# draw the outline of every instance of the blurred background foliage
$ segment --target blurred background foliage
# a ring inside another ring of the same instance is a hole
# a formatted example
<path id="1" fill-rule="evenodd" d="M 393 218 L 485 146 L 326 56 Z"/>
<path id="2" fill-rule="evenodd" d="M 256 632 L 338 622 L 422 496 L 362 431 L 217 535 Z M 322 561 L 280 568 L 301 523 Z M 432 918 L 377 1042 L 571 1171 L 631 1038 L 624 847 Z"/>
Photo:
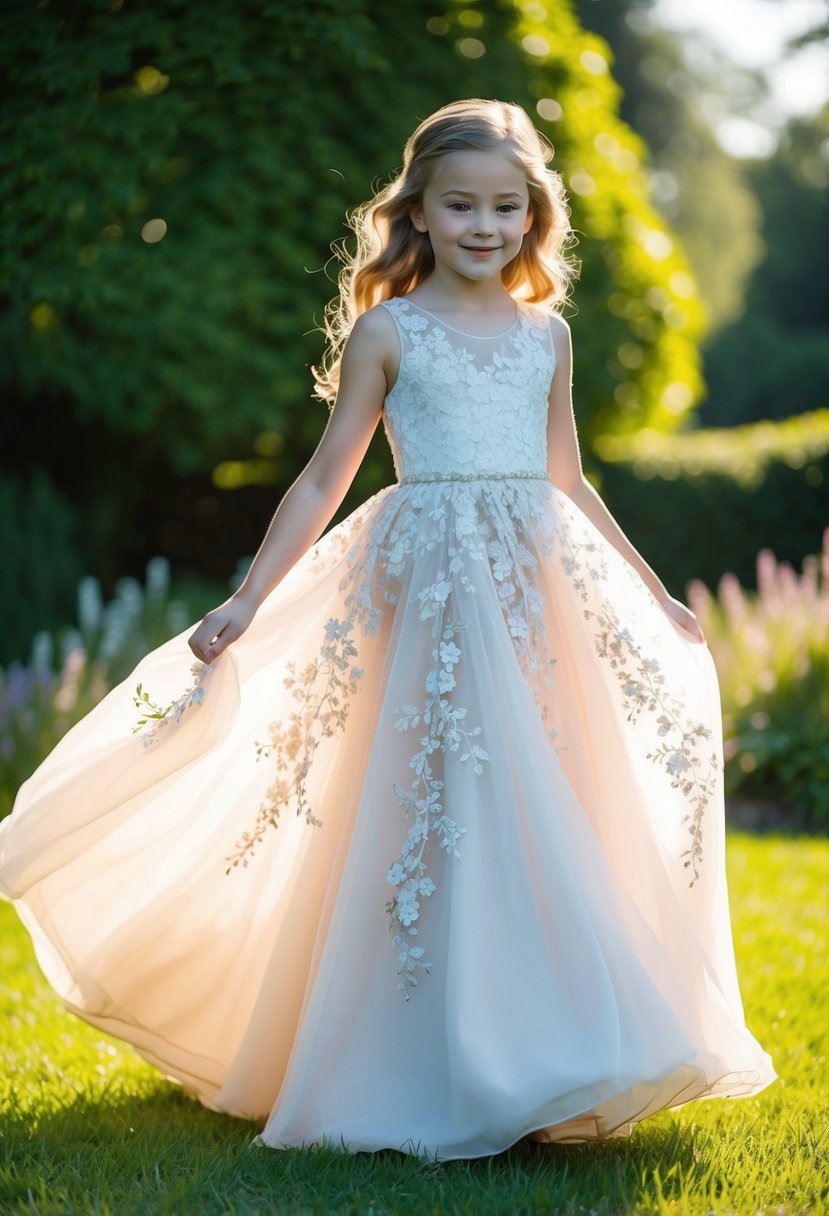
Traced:
<path id="1" fill-rule="evenodd" d="M 670 436 L 647 428 L 633 436 L 600 435 L 596 447 L 603 461 L 598 479 L 603 496 L 667 580 L 673 593 L 681 597 L 689 580 L 699 579 L 714 587 L 723 572 L 730 571 L 749 586 L 754 583 L 757 552 L 770 546 L 780 559 L 796 564 L 819 548 L 822 530 L 829 521 L 829 410 L 823 409 L 775 422 L 765 421 L 726 428 L 707 428 Z"/>
<path id="2" fill-rule="evenodd" d="M 714 129 L 720 110 L 751 116 L 764 98 L 765 80 L 655 22 L 653 0 L 215 0 L 208 9 L 193 0 L 25 0 L 9 6 L 0 59 L 7 86 L 0 121 L 0 476 L 0 537 L 5 565 L 0 693 L 0 813 L 41 754 L 142 652 L 225 596 L 245 555 L 253 552 L 279 499 L 315 448 L 328 413 L 313 397 L 309 367 L 323 351 L 318 324 L 337 283 L 331 244 L 348 235 L 344 214 L 399 168 L 404 140 L 419 120 L 448 100 L 478 94 L 521 103 L 552 142 L 569 194 L 583 272 L 566 311 L 574 336 L 576 406 L 586 468 L 625 530 L 678 596 L 691 584 L 721 642 L 716 660 L 736 666 L 723 689 L 748 687 L 737 670 L 747 657 L 728 635 L 743 619 L 718 597 L 723 574 L 738 580 L 744 603 L 755 603 L 759 552 L 774 553 L 784 573 L 817 562 L 829 499 L 829 343 L 827 339 L 829 110 L 788 121 L 766 157 L 730 156 Z M 812 606 L 812 574 L 797 583 L 811 623 L 800 650 L 782 653 L 774 687 L 788 689 L 819 668 L 814 637 L 829 637 L 825 589 Z M 379 431 L 335 522 L 395 476 L 384 437 Z M 756 761 L 752 790 L 798 766 L 798 695 L 780 701 L 788 760 Z M 726 704 L 735 739 L 756 730 L 736 704 Z M 815 727 L 805 763 L 812 774 L 827 733 Z M 759 600 L 755 618 L 778 636 L 785 626 Z M 753 720 L 775 712 L 773 689 Z"/>
<path id="3" fill-rule="evenodd" d="M 620 114 L 647 143 L 652 199 L 679 238 L 691 264 L 709 322 L 702 347 L 706 388 L 697 414 L 703 424 L 717 426 L 782 417 L 827 404 L 829 377 L 829 291 L 829 227 L 826 202 L 829 179 L 829 107 L 785 123 L 768 156 L 754 159 L 729 155 L 717 138 L 716 128 L 722 117 L 755 119 L 769 91 L 765 77 L 726 60 L 713 47 L 653 24 L 653 0 L 578 0 L 577 10 L 584 23 L 608 40 L 614 55 L 613 72 L 623 89 Z M 825 23 L 795 42 L 826 40 Z"/>

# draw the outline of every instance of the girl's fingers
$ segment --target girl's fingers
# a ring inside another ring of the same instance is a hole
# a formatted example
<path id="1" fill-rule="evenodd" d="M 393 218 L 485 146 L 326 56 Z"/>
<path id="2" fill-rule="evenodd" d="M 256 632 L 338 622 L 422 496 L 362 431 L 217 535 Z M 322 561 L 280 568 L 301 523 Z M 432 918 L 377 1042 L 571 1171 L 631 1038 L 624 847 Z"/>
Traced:
<path id="1" fill-rule="evenodd" d="M 225 626 L 221 626 L 217 631 L 216 625 L 220 623 L 205 618 L 188 640 L 188 644 L 195 655 L 203 662 L 207 663 L 211 661 L 208 656 L 213 647 L 215 642 L 220 636 Z"/>
<path id="2" fill-rule="evenodd" d="M 209 663 L 215 660 L 229 644 L 231 640 L 227 635 L 223 634 L 217 638 L 204 648 L 205 662 Z"/>
<path id="3" fill-rule="evenodd" d="M 198 659 L 207 664 L 215 660 L 229 645 L 240 637 L 249 623 L 249 615 L 244 614 L 239 610 L 232 607 L 230 609 L 210 612 L 187 640 L 191 650 Z"/>

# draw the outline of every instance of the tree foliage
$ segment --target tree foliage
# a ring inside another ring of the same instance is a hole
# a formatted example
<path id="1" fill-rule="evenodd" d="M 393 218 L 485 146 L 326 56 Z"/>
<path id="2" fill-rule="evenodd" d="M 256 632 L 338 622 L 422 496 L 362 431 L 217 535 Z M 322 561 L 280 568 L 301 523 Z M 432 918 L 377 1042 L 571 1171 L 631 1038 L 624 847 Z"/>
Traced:
<path id="1" fill-rule="evenodd" d="M 746 280 L 764 254 L 760 235 L 761 213 L 743 165 L 719 145 L 712 123 L 712 104 L 716 98 L 733 109 L 749 114 L 764 94 L 764 83 L 757 75 L 725 63 L 712 47 L 697 40 L 690 43 L 676 32 L 659 27 L 652 13 L 653 0 L 577 0 L 577 10 L 584 23 L 606 38 L 614 53 L 614 72 L 623 89 L 621 115 L 646 142 L 654 201 L 678 235 L 690 262 L 705 305 L 709 328 L 714 330 L 736 319 L 742 312 Z"/>
<path id="2" fill-rule="evenodd" d="M 697 415 L 706 425 L 725 426 L 790 415 L 826 405 L 829 370 L 826 281 L 829 274 L 829 228 L 826 223 L 826 190 L 829 183 L 829 106 L 812 117 L 794 118 L 779 131 L 777 149 L 765 159 L 732 158 L 717 142 L 714 119 L 730 112 L 756 121 L 768 90 L 762 74 L 728 65 L 711 47 L 658 27 L 652 0 L 576 0 L 583 22 L 606 38 L 615 53 L 615 73 L 624 89 L 621 114 L 647 143 L 655 202 L 679 235 L 698 282 L 710 324 L 702 354 L 707 393 Z M 823 25 L 790 43 L 790 52 L 821 37 Z"/>
<path id="3" fill-rule="evenodd" d="M 761 208 L 766 255 L 748 282 L 743 315 L 714 335 L 705 353 L 709 398 L 703 409 L 705 421 L 717 425 L 732 425 L 762 418 L 785 418 L 807 405 L 829 406 L 829 292 L 829 232 L 826 203 L 829 180 L 829 105 L 812 119 L 792 119 L 783 130 L 778 148 L 771 158 L 748 163 L 746 171 Z"/>

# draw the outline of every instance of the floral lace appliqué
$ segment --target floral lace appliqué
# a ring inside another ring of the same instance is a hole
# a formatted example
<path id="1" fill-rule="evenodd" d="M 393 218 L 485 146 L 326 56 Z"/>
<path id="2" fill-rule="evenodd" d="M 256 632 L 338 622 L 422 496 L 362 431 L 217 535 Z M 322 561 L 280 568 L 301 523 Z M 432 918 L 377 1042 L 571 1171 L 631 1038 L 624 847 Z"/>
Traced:
<path id="1" fill-rule="evenodd" d="M 548 316 L 541 310 L 520 303 L 516 324 L 506 333 L 488 339 L 455 332 L 401 297 L 382 305 L 394 316 L 401 344 L 401 366 L 398 378 L 384 405 L 384 423 L 400 477 L 443 471 L 469 475 L 484 469 L 544 470 L 548 396 L 555 368 Z"/>
<path id="2" fill-rule="evenodd" d="M 671 694 L 658 660 L 646 656 L 628 629 L 621 625 L 613 608 L 606 603 L 594 617 L 597 628 L 596 645 L 599 656 L 609 662 L 620 683 L 629 722 L 635 722 L 644 711 L 656 716 L 657 732 L 662 741 L 645 757 L 661 766 L 670 775 L 672 788 L 680 790 L 692 808 L 681 820 L 689 823 L 690 845 L 682 853 L 684 867 L 693 870 L 692 887 L 699 876 L 698 863 L 702 863 L 703 817 L 718 784 L 721 765 L 715 752 L 709 752 L 705 744 L 713 738 L 712 730 L 703 723 L 688 721 L 682 701 Z"/>
<path id="3" fill-rule="evenodd" d="M 236 851 L 228 857 L 228 871 L 239 865 L 246 867 L 253 852 L 269 830 L 277 827 L 282 809 L 290 802 L 310 826 L 321 826 L 321 821 L 314 813 L 308 802 L 306 785 L 315 752 L 322 739 L 331 737 L 345 726 L 352 698 L 364 673 L 353 661 L 358 655 L 352 637 L 353 621 L 330 618 L 325 627 L 325 641 L 321 648 L 319 658 L 310 662 L 298 673 L 293 662 L 286 663 L 288 674 L 283 680 L 298 706 L 286 719 L 273 722 L 268 728 L 269 742 L 256 744 L 257 759 L 275 757 L 277 773 L 258 811 L 255 825 L 236 843 Z"/>
<path id="4" fill-rule="evenodd" d="M 436 753 L 460 752 L 460 763 L 470 762 L 475 775 L 481 775 L 489 754 L 476 740 L 481 734 L 481 727 L 467 724 L 467 708 L 453 704 L 449 696 L 456 686 L 455 670 L 463 657 L 458 643 L 465 624 L 446 618 L 446 608 L 452 585 L 441 571 L 435 583 L 419 593 L 420 620 L 432 620 L 433 663 L 424 685 L 428 697 L 422 707 L 409 704 L 397 708 L 396 730 L 425 729 L 419 747 L 408 764 L 415 773 L 408 791 L 395 784 L 393 790 L 411 824 L 398 857 L 388 870 L 387 879 L 396 892 L 386 905 L 395 947 L 399 947 L 399 988 L 407 1002 L 418 983 L 417 971 L 431 972 L 432 964 L 424 961 L 425 948 L 408 940 L 417 937 L 421 898 L 428 898 L 437 888 L 428 872 L 427 859 L 432 841 L 454 858 L 461 857 L 457 844 L 466 830 L 447 814 L 442 799 L 443 782 L 435 773 L 432 760 Z"/>
<path id="5" fill-rule="evenodd" d="M 273 721 L 268 728 L 268 741 L 255 743 L 257 759 L 275 758 L 276 775 L 257 813 L 255 824 L 236 844 L 236 851 L 225 859 L 230 863 L 227 873 L 237 866 L 247 867 L 253 853 L 269 830 L 277 828 L 281 812 L 290 802 L 310 826 L 323 826 L 308 801 L 307 784 L 315 753 L 323 739 L 330 738 L 344 730 L 351 705 L 365 670 L 354 662 L 358 657 L 354 626 L 359 625 L 364 636 L 377 633 L 383 610 L 374 603 L 373 590 L 383 532 L 370 524 L 370 519 L 375 496 L 357 510 L 349 522 L 350 526 L 336 537 L 337 544 L 332 553 L 319 542 L 310 553 L 311 571 L 318 575 L 340 559 L 345 559 L 346 572 L 338 584 L 347 614 L 342 619 L 330 617 L 324 628 L 324 639 L 317 657 L 298 672 L 293 662 L 287 662 L 284 682 L 298 706 L 288 717 Z"/>
<path id="6" fill-rule="evenodd" d="M 413 592 L 421 620 L 431 622 L 432 662 L 424 681 L 425 700 L 421 705 L 406 704 L 396 708 L 396 730 L 423 730 L 409 764 L 414 774 L 408 789 L 396 783 L 393 790 L 410 825 L 399 854 L 386 873 L 395 893 L 386 905 L 400 964 L 398 988 L 408 1002 L 421 974 L 433 968 L 419 939 L 421 904 L 438 889 L 428 865 L 432 842 L 454 859 L 460 856 L 458 845 L 466 829 L 445 813 L 441 770 L 456 752 L 456 763 L 468 764 L 477 777 L 489 759 L 480 725 L 468 721 L 468 708 L 456 702 L 457 676 L 462 667 L 464 623 L 460 597 L 475 594 L 482 578 L 492 578 L 509 638 L 543 720 L 548 716 L 543 690 L 552 683 L 551 671 L 555 661 L 548 653 L 542 596 L 535 585 L 538 559 L 518 538 L 532 515 L 547 499 L 520 479 L 472 486 L 461 481 L 407 487 L 408 504 L 399 507 L 380 554 L 384 571 L 380 583 L 401 576 L 409 564 L 441 546 L 449 561 L 429 585 Z M 545 526 L 539 525 L 538 536 L 545 536 Z M 555 740 L 555 727 L 547 733 Z"/>
<path id="7" fill-rule="evenodd" d="M 199 662 L 192 664 L 191 671 L 193 679 L 188 688 L 176 699 L 166 706 L 161 706 L 152 700 L 148 691 L 139 682 L 133 696 L 133 701 L 140 714 L 137 723 L 132 727 L 132 732 L 141 735 L 144 747 L 150 747 L 159 739 L 161 731 L 174 723 L 180 723 L 185 712 L 190 706 L 201 704 L 206 696 L 206 687 L 213 670 L 213 666 Z"/>
<path id="8" fill-rule="evenodd" d="M 690 845 L 681 854 L 684 868 L 692 868 L 691 888 L 699 877 L 699 864 L 702 860 L 703 821 L 705 812 L 718 787 L 723 764 L 715 750 L 706 746 L 713 740 L 713 731 L 703 723 L 690 721 L 680 697 L 672 695 L 658 659 L 647 655 L 629 627 L 620 620 L 617 608 L 598 590 L 609 575 L 598 543 L 589 541 L 579 545 L 562 531 L 561 566 L 585 605 L 584 617 L 595 625 L 594 640 L 598 656 L 608 663 L 618 682 L 629 723 L 635 724 L 644 713 L 650 715 L 654 721 L 660 741 L 645 757 L 665 770 L 670 779 L 671 787 L 680 790 L 691 808 L 681 821 L 689 824 Z"/>

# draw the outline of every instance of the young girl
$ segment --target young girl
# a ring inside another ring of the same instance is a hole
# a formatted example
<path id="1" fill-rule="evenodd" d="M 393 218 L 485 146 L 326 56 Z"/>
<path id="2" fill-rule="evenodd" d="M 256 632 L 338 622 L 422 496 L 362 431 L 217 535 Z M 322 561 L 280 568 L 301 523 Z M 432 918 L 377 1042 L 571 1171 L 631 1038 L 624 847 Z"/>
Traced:
<path id="1" fill-rule="evenodd" d="M 390 1148 L 447 1159 L 495 1154 L 524 1137 L 551 1142 L 626 1136 L 649 1114 L 703 1097 L 755 1095 L 777 1077 L 769 1057 L 746 1029 L 734 961 L 725 874 L 720 715 L 715 669 L 693 613 L 669 595 L 582 476 L 572 409 L 570 330 L 557 311 L 572 274 L 562 179 L 545 166 L 551 152 L 519 106 L 475 99 L 445 106 L 420 125 L 407 144 L 401 176 L 355 215 L 358 249 L 328 320 L 329 356 L 317 375 L 318 393 L 336 403 L 317 451 L 284 498 L 241 588 L 197 627 L 154 652 L 60 743 L 25 786 L 0 833 L 0 881 L 31 930 L 43 970 L 74 1013 L 124 1040 L 213 1109 L 266 1120 L 259 1142 L 276 1148 L 326 1142 L 354 1151 Z M 318 540 L 342 500 L 382 417 L 399 479 Z M 188 644 L 199 660 L 186 684 Z"/>

